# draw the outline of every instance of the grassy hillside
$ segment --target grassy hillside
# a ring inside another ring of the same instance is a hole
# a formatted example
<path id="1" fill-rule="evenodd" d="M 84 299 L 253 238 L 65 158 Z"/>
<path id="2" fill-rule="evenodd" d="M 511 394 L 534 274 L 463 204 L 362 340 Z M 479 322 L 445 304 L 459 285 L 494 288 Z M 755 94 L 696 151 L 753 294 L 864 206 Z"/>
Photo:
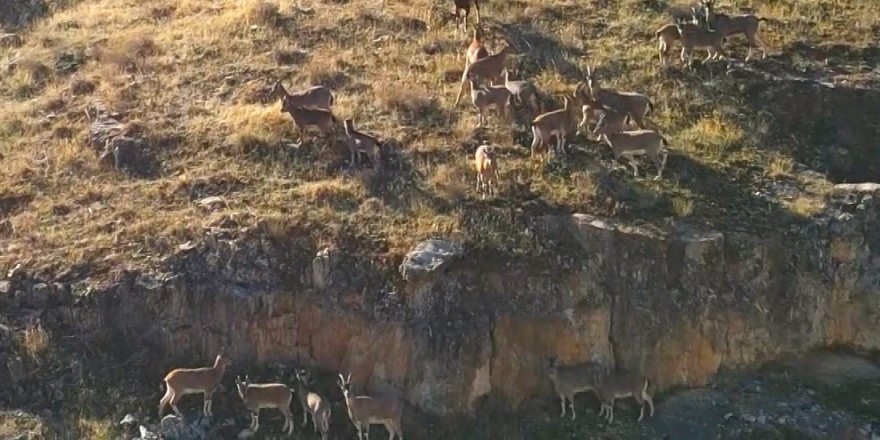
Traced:
<path id="1" fill-rule="evenodd" d="M 666 2 L 655 0 L 590 1 L 548 0 L 486 2 L 481 10 L 491 51 L 507 40 L 518 53 L 507 64 L 544 90 L 553 109 L 553 93 L 572 91 L 589 64 L 598 68 L 607 86 L 648 93 L 658 106 L 648 120 L 668 137 L 674 150 L 663 181 L 632 177 L 630 170 L 612 161 L 608 147 L 577 137 L 578 150 L 566 162 L 543 165 L 529 158 L 530 133 L 490 116 L 488 126 L 479 130 L 469 102 L 452 108 L 469 36 L 455 38 L 449 1 L 314 1 L 93 0 L 74 2 L 19 31 L 21 47 L 9 41 L 0 54 L 0 192 L 0 270 L 18 263 L 52 272 L 83 263 L 93 271 L 152 262 L 213 227 L 234 228 L 263 223 L 304 234 L 314 247 L 331 243 L 397 257 L 418 240 L 436 234 L 462 238 L 476 247 L 528 253 L 541 251 L 521 223 L 530 215 L 549 212 L 589 212 L 657 225 L 676 217 L 709 227 L 755 229 L 778 227 L 820 211 L 830 182 L 823 174 L 794 173 L 806 169 L 828 172 L 826 149 L 836 122 L 851 121 L 847 138 L 856 143 L 877 132 L 857 94 L 830 96 L 831 101 L 811 102 L 814 86 L 764 77 L 809 77 L 837 84 L 841 94 L 849 87 L 877 85 L 880 2 L 832 0 L 732 1 L 718 5 L 729 12 L 748 6 L 771 21 L 761 25 L 769 56 L 727 74 L 726 62 L 684 70 L 679 64 L 664 70 L 658 64 L 653 31 L 668 20 Z M 335 114 L 388 141 L 389 170 L 381 175 L 365 166 L 350 171 L 340 134 L 328 141 L 310 132 L 299 150 L 289 145 L 296 140 L 293 123 L 268 94 L 277 79 L 293 90 L 320 83 L 332 87 L 336 97 Z M 89 120 L 98 104 L 122 113 L 132 132 L 147 139 L 150 173 L 127 175 L 101 163 L 87 141 Z M 500 146 L 502 187 L 497 198 L 478 198 L 470 158 L 481 142 Z M 229 205 L 210 212 L 196 201 L 217 194 Z M 781 182 L 797 189 L 784 200 L 768 189 Z M 746 52 L 741 36 L 730 41 L 733 53 L 740 61 Z"/>

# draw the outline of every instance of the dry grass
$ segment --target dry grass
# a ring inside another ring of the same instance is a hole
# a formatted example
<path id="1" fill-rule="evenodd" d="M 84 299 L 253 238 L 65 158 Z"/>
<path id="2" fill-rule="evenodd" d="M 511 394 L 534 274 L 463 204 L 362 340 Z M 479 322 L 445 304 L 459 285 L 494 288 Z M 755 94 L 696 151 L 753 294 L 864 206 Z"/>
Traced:
<path id="1" fill-rule="evenodd" d="M 482 246 L 513 250 L 529 239 L 506 232 L 523 229 L 496 213 L 531 202 L 603 215 L 620 215 L 652 222 L 674 214 L 715 227 L 784 220 L 757 212 L 748 194 L 765 179 L 785 172 L 794 154 L 814 146 L 791 143 L 792 133 L 768 132 L 767 109 L 752 107 L 754 99 L 742 90 L 751 83 L 724 76 L 718 67 L 665 71 L 658 66 L 652 32 L 667 19 L 653 3 L 631 0 L 604 3 L 603 8 L 566 0 L 539 0 L 526 4 L 499 2 L 485 4 L 486 40 L 493 52 L 507 38 L 519 52 L 509 60 L 518 77 L 532 78 L 548 96 L 573 89 L 588 62 L 601 68 L 607 86 L 648 93 L 658 106 L 648 120 L 668 137 L 680 157 L 671 157 L 665 179 L 658 182 L 636 180 L 613 167 L 607 147 L 578 138 L 572 141 L 583 149 L 569 163 L 540 165 L 527 156 L 530 134 L 489 117 L 488 126 L 478 131 L 470 105 L 451 106 L 459 85 L 446 79 L 460 71 L 468 36 L 455 40 L 453 23 L 441 26 L 446 9 L 426 0 L 385 3 L 384 10 L 373 0 L 330 2 L 162 0 L 142 3 L 93 0 L 80 2 L 41 21 L 23 34 L 23 47 L 0 49 L 0 60 L 16 67 L 0 80 L 0 156 L 4 165 L 0 177 L 0 271 L 18 262 L 51 272 L 78 263 L 90 263 L 95 270 L 127 264 L 151 264 L 220 221 L 193 203 L 202 196 L 223 195 L 230 205 L 222 215 L 244 226 L 272 218 L 294 218 L 310 227 L 313 242 L 336 242 L 351 238 L 383 243 L 383 253 L 400 254 L 417 241 L 436 234 L 460 235 Z M 823 60 L 810 60 L 797 43 L 833 49 L 835 44 L 855 50 L 877 42 L 878 2 L 780 0 L 757 7 L 772 22 L 761 24 L 772 58 L 754 65 L 775 72 L 804 61 L 821 72 Z M 319 83 L 333 87 L 338 117 L 354 117 L 359 127 L 388 141 L 394 158 L 387 176 L 345 171 L 347 156 L 338 133 L 327 140 L 310 132 L 303 147 L 296 151 L 286 145 L 296 138 L 291 121 L 267 95 L 273 82 L 280 79 L 292 90 Z M 162 165 L 157 177 L 130 178 L 97 163 L 95 153 L 84 145 L 87 123 L 85 110 L 98 100 L 139 123 Z M 475 177 L 466 160 L 480 143 L 501 145 L 501 195 L 482 202 L 473 189 Z M 744 55 L 742 41 L 734 41 L 733 53 Z M 721 5 L 735 10 L 748 2 L 738 1 Z M 589 166 L 598 166 L 604 178 L 598 179 Z"/>
<path id="2" fill-rule="evenodd" d="M 28 358 L 33 361 L 38 362 L 47 351 L 49 348 L 49 336 L 43 327 L 38 324 L 34 324 L 27 327 L 24 332 L 22 338 L 21 347 Z"/>

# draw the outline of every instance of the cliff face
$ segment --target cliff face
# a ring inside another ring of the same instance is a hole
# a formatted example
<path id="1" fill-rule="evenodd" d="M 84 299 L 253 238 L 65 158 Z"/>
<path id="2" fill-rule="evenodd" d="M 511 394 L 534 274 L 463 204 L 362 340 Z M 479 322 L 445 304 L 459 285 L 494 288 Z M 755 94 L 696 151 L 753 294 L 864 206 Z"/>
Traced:
<path id="1" fill-rule="evenodd" d="M 677 228 L 661 235 L 581 215 L 542 218 L 533 225 L 536 232 L 576 247 L 577 253 L 538 265 L 489 263 L 464 256 L 458 247 L 439 240 L 416 250 L 402 265 L 403 279 L 398 285 L 374 284 L 368 266 L 350 261 L 339 251 L 327 249 L 305 265 L 300 255 L 254 231 L 239 231 L 247 238 L 225 239 L 222 231 L 168 260 L 168 273 L 160 275 L 126 274 L 115 284 L 87 295 L 80 286 L 38 284 L 15 275 L 1 287 L 0 304 L 15 310 L 41 309 L 46 321 L 131 345 L 153 347 L 159 355 L 144 379 L 155 382 L 169 366 L 206 361 L 224 344 L 238 364 L 294 361 L 332 372 L 350 372 L 355 385 L 367 391 L 394 388 L 421 410 L 439 414 L 468 412 L 480 397 L 493 393 L 514 406 L 532 395 L 551 395 L 544 359 L 552 353 L 564 363 L 593 360 L 645 372 L 662 389 L 677 385 L 696 386 L 708 383 L 721 367 L 747 368 L 782 355 L 824 346 L 844 346 L 869 350 L 880 350 L 880 228 L 877 221 L 879 188 L 840 186 L 838 206 L 811 226 L 768 237 L 757 237 L 746 232 L 722 233 Z"/>

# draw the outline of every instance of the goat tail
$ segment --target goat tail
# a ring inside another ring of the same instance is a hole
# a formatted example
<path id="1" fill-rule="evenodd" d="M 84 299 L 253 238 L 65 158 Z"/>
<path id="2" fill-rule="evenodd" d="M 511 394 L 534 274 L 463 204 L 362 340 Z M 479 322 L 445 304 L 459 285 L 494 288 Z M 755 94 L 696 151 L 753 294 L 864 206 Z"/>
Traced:
<path id="1" fill-rule="evenodd" d="M 652 100 L 648 99 L 648 103 L 647 101 L 648 107 L 647 105 L 648 112 L 653 112 L 655 106 Z"/>
<path id="2" fill-rule="evenodd" d="M 668 147 L 669 146 L 669 142 L 668 141 L 665 137 L 661 136 L 661 140 L 662 142 L 664 147 Z"/>
<path id="3" fill-rule="evenodd" d="M 766 22 L 770 22 L 770 19 L 763 17 L 757 17 L 757 19 L 760 23 L 762 21 Z"/>
<path id="4" fill-rule="evenodd" d="M 330 93 L 329 100 L 329 104 L 332 105 L 334 104 L 335 100 L 335 99 L 332 93 Z"/>

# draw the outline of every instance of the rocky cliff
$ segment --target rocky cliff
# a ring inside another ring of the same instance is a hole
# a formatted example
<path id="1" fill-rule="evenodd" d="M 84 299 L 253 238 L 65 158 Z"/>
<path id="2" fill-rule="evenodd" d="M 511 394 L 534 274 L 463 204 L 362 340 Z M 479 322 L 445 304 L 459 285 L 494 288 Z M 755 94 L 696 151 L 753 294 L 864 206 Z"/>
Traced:
<path id="1" fill-rule="evenodd" d="M 649 230 L 582 215 L 541 217 L 530 226 L 536 237 L 551 240 L 572 251 L 539 260 L 519 261 L 475 255 L 443 239 L 424 243 L 400 265 L 400 275 L 388 275 L 379 263 L 364 261 L 331 247 L 318 253 L 299 242 L 295 233 L 283 233 L 271 224 L 235 231 L 216 230 L 167 259 L 163 272 L 148 273 L 125 272 L 107 286 L 90 286 L 85 282 L 38 282 L 17 271 L 0 285 L 0 305 L 12 316 L 37 315 L 67 333 L 85 334 L 119 349 L 149 349 L 152 353 L 143 369 L 144 381 L 157 382 L 168 366 L 206 361 L 224 344 L 240 366 L 292 360 L 328 372 L 350 372 L 355 385 L 365 390 L 398 389 L 415 407 L 434 414 L 468 413 L 482 396 L 493 395 L 514 406 L 533 395 L 551 395 L 544 359 L 552 353 L 564 363 L 591 360 L 647 373 L 660 388 L 706 385 L 721 368 L 744 369 L 787 354 L 824 346 L 843 346 L 867 350 L 880 350 L 880 229 L 876 215 L 880 206 L 880 185 L 837 185 L 830 209 L 807 225 L 773 235 L 695 230 L 682 225 L 670 225 L 667 230 Z"/>

